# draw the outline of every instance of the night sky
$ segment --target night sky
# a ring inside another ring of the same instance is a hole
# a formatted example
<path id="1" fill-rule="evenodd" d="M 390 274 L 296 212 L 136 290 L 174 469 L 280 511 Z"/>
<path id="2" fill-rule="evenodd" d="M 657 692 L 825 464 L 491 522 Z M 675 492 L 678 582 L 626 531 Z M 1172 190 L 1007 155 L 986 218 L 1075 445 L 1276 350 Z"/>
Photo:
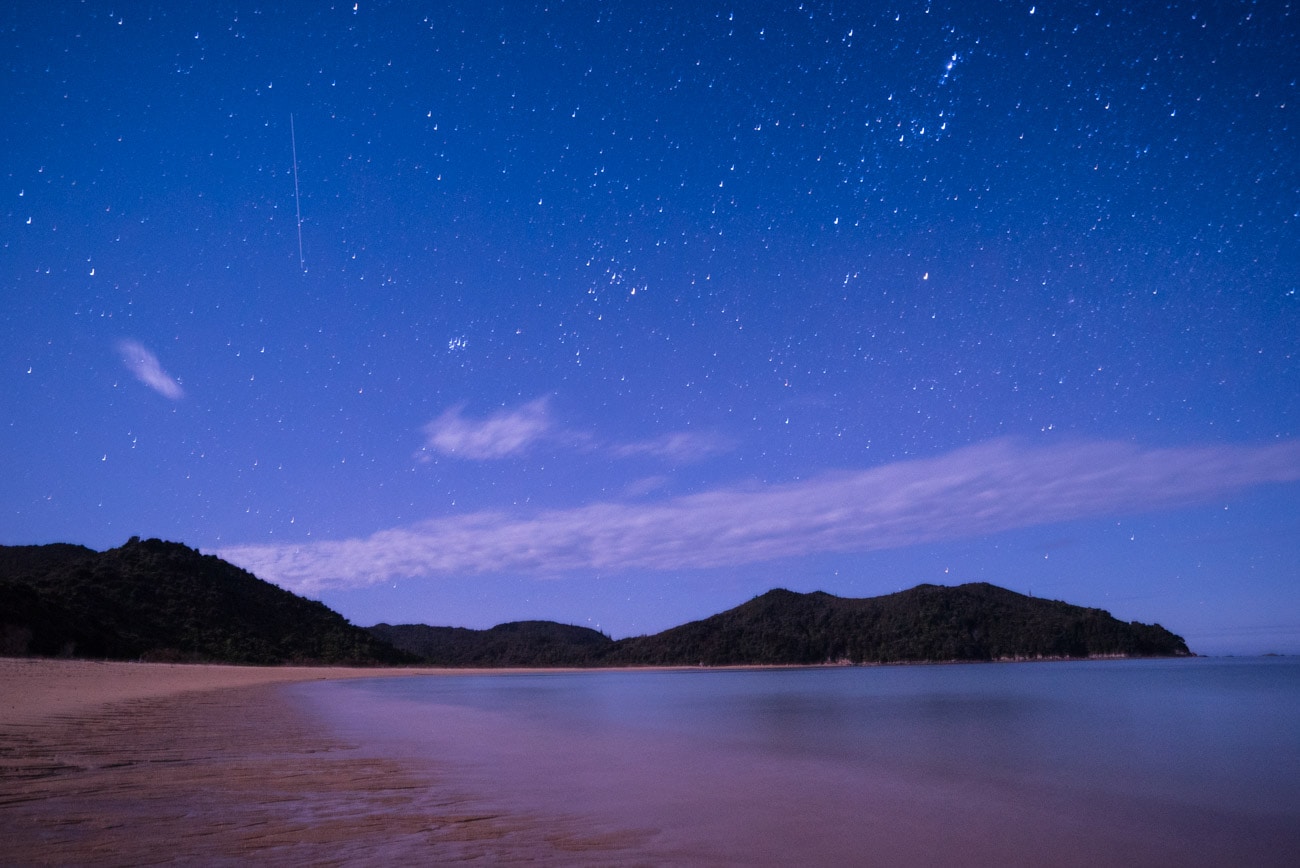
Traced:
<path id="1" fill-rule="evenodd" d="M 358 624 L 416 622 L 477 627 L 535 617 L 593 626 L 619 638 L 720 612 L 774 586 L 866 597 L 918 585 L 985 581 L 1169 626 L 1202 653 L 1300 652 L 1300 8 L 1289 2 L 1114 3 L 618 2 L 103 3 L 10 3 L 0 15 L 0 399 L 0 543 L 119 545 L 132 535 L 179 540 L 330 605 Z"/>

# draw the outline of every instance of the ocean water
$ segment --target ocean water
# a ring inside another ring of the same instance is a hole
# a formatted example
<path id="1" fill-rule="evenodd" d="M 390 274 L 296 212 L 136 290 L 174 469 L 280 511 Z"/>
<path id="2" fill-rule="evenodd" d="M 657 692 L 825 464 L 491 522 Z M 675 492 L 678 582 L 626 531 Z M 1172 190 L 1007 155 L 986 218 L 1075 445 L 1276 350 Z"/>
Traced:
<path id="1" fill-rule="evenodd" d="M 431 785 L 470 794 L 482 810 L 577 826 L 595 833 L 636 832 L 635 858 L 650 864 L 890 865 L 1300 865 L 1300 660 L 1269 658 L 1080 662 L 764 670 L 614 671 L 427 677 L 296 685 L 293 694 L 359 751 L 394 757 L 431 770 Z"/>

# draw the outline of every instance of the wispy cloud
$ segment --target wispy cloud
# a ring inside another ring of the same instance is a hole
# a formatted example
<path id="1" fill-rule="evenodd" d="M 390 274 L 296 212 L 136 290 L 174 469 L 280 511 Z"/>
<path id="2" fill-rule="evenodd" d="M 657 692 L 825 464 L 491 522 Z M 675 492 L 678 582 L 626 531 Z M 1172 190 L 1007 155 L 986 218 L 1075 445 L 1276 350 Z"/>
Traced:
<path id="1" fill-rule="evenodd" d="M 426 444 L 421 455 L 426 461 L 430 450 L 445 455 L 474 460 L 506 458 L 523 453 L 539 440 L 549 434 L 553 428 L 546 398 L 540 398 L 513 410 L 503 410 L 481 419 L 468 419 L 463 415 L 464 405 L 453 407 L 425 426 Z"/>
<path id="2" fill-rule="evenodd" d="M 470 460 L 494 460 L 522 455 L 541 442 L 546 441 L 571 449 L 604 452 L 617 458 L 650 457 L 679 464 L 699 461 L 731 449 L 731 443 L 718 435 L 689 432 L 673 432 L 656 437 L 627 443 L 602 443 L 590 434 L 564 428 L 553 420 L 547 398 L 543 397 L 514 408 L 501 410 L 482 418 L 469 418 L 464 414 L 465 404 L 451 407 L 424 427 L 425 442 L 416 456 L 421 461 L 430 461 L 434 453 Z"/>
<path id="3" fill-rule="evenodd" d="M 117 349 L 124 365 L 139 381 L 163 396 L 173 400 L 178 400 L 185 396 L 181 385 L 163 369 L 156 355 L 139 342 L 127 339 L 118 342 Z"/>
<path id="4" fill-rule="evenodd" d="M 699 461 L 728 451 L 732 445 L 728 440 L 716 435 L 691 432 L 673 432 L 655 438 L 615 445 L 610 449 L 615 456 L 626 458 L 641 456 L 649 456 L 677 463 L 687 463 Z"/>
<path id="5" fill-rule="evenodd" d="M 973 536 L 1078 519 L 1194 505 L 1260 484 L 1300 481 L 1300 440 L 1260 447 L 1236 446 L 1144 450 L 1124 443 L 1092 442 L 1028 449 L 1009 441 L 994 441 L 928 459 L 900 462 L 864 470 L 833 473 L 793 484 L 731 487 L 658 501 L 600 502 L 577 508 L 532 513 L 478 512 L 377 532 L 369 537 L 298 545 L 251 545 L 224 549 L 222 556 L 277 584 L 308 593 L 331 587 L 358 587 L 394 579 L 505 572 L 549 576 L 578 572 L 637 570 L 683 570 L 733 566 L 827 552 L 863 552 Z"/>

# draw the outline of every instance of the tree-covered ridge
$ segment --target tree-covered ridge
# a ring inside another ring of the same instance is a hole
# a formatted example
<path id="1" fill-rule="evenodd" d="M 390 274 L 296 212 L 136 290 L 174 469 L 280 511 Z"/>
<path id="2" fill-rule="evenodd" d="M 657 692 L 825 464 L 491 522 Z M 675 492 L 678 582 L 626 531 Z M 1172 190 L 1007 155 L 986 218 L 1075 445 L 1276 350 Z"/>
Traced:
<path id="1" fill-rule="evenodd" d="M 396 647 L 437 665 L 475 667 L 531 667 L 591 666 L 597 664 L 613 643 L 610 638 L 595 630 L 548 621 L 522 621 L 502 624 L 486 630 L 406 624 L 398 625 L 379 624 L 369 628 L 372 634 Z"/>
<path id="2" fill-rule="evenodd" d="M 297 662 L 364 664 L 405 662 L 411 659 L 319 603 L 298 597 L 214 556 L 207 556 L 178 543 L 133 538 L 126 545 L 100 553 L 83 547 L 67 545 L 0 547 L 0 653 L 120 659 L 146 659 L 271 664 Z"/>
<path id="3" fill-rule="evenodd" d="M 1080 658 L 1103 656 L 1190 656 L 1185 641 L 1159 626 L 1120 622 L 1103 610 L 1029 597 L 982 582 L 954 587 L 927 585 L 876 598 L 846 599 L 819 592 L 803 595 L 778 588 L 734 609 L 651 636 L 623 640 L 610 652 L 610 663 L 731 665 L 740 664 L 886 663 L 928 661 L 982 661 L 1003 659 Z"/>
<path id="4" fill-rule="evenodd" d="M 1084 658 L 1102 656 L 1190 656 L 1184 640 L 1159 626 L 1121 622 L 1102 610 L 1029 597 L 981 582 L 952 588 L 928 585 L 877 598 L 846 599 L 819 592 L 801 594 L 778 588 L 733 609 L 653 635 L 614 641 L 595 631 L 540 621 L 505 624 L 485 631 L 417 625 L 379 625 L 370 629 L 382 638 L 434 665 L 483 666 L 791 665 L 833 663 L 880 663 Z"/>
<path id="5" fill-rule="evenodd" d="M 175 543 L 133 539 L 124 546 L 101 553 L 73 545 L 0 547 L 0 654 L 62 655 L 112 659 L 142 659 L 263 663 L 310 662 L 361 664 L 423 661 L 434 665 L 472 667 L 533 666 L 761 665 L 964 661 L 1112 656 L 1189 656 L 1185 642 L 1160 626 L 1121 622 L 1102 610 L 1029 597 L 984 583 L 950 587 L 926 585 L 882 597 L 855 599 L 775 589 L 733 609 L 653 635 L 615 641 L 595 630 L 543 621 L 513 622 L 487 630 L 383 624 L 362 631 L 320 603 L 300 598 L 226 562 Z"/>

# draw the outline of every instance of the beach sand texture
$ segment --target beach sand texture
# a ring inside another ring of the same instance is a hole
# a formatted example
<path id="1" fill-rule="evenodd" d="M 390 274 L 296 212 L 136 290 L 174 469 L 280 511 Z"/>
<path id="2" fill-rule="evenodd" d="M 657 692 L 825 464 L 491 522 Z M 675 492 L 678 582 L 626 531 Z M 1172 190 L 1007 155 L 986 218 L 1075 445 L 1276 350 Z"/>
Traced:
<path id="1" fill-rule="evenodd" d="M 276 684 L 306 680 L 429 674 L 430 670 L 362 670 L 319 668 L 270 668 L 0 659 L 0 862 L 6 865 L 94 864 L 137 865 L 166 863 L 367 864 L 414 858 L 426 864 L 466 861 L 544 864 L 636 864 L 644 859 L 643 842 L 633 833 L 595 833 L 561 817 L 510 816 L 483 812 L 471 795 L 451 792 L 439 784 L 437 770 L 366 755 L 322 733 L 274 689 Z"/>

